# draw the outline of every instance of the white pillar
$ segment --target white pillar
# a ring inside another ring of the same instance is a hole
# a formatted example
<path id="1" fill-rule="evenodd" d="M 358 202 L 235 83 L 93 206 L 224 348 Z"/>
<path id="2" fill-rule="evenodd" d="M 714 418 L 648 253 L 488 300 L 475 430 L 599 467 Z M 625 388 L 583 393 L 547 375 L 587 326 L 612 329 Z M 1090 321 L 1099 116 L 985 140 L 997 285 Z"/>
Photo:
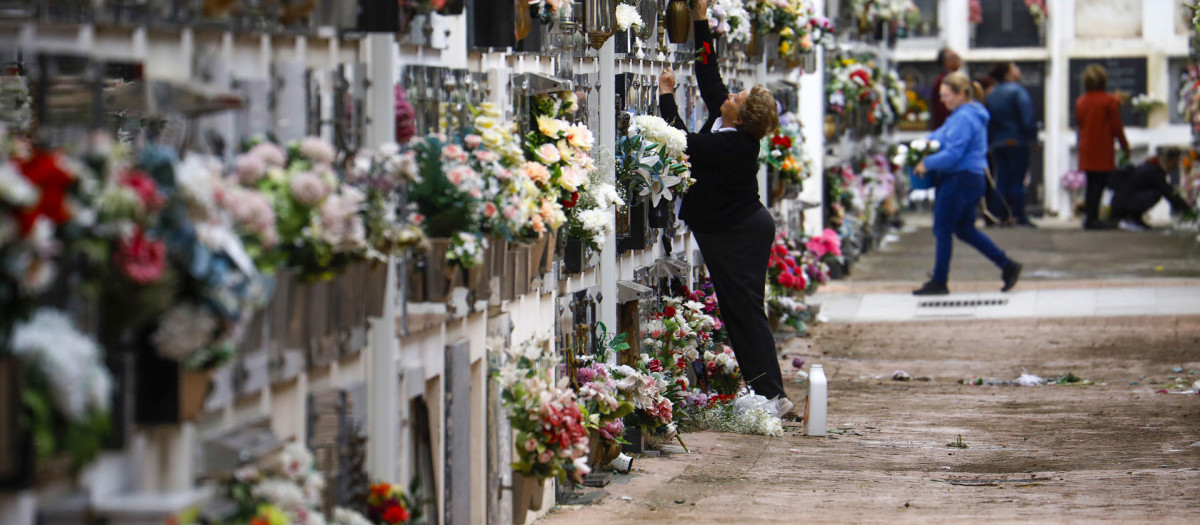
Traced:
<path id="1" fill-rule="evenodd" d="M 1073 166 L 1071 162 L 1070 147 L 1072 130 L 1069 118 L 1069 105 L 1075 102 L 1069 98 L 1069 58 L 1066 39 L 1075 40 L 1074 24 L 1075 0 L 1058 0 L 1050 6 L 1046 36 L 1046 40 L 1049 47 L 1050 57 L 1045 85 L 1045 99 L 1043 167 L 1045 192 L 1044 209 L 1048 212 L 1064 218 L 1070 218 L 1072 203 L 1064 197 L 1059 182 L 1062 174 Z"/>
<path id="2" fill-rule="evenodd" d="M 599 51 L 598 70 L 598 81 L 600 92 L 600 106 L 599 143 L 616 147 L 616 130 L 615 93 L 613 85 L 615 78 L 614 38 L 609 38 Z M 600 305 L 599 321 L 603 322 L 610 334 L 616 333 L 617 325 L 617 289 L 616 282 L 618 278 L 617 251 L 617 241 L 615 232 L 607 236 L 601 255 L 599 267 L 599 278 L 603 300 Z"/>
<path id="3" fill-rule="evenodd" d="M 821 204 L 821 206 L 805 211 L 804 224 L 807 233 L 818 233 L 824 228 L 823 217 L 825 142 L 824 128 L 825 114 L 825 66 L 823 53 L 817 53 L 817 71 L 812 74 L 804 74 L 800 76 L 799 116 L 803 126 L 802 132 L 804 137 L 806 152 L 812 160 L 813 174 L 804 181 L 801 196 L 802 200 Z M 824 12 L 824 0 L 814 0 L 816 12 Z"/>
<path id="4" fill-rule="evenodd" d="M 368 352 L 370 367 L 368 378 L 368 428 L 371 438 L 368 442 L 368 471 L 373 479 L 396 481 L 398 425 L 398 375 L 397 366 L 398 344 L 395 325 L 396 313 L 396 280 L 395 257 L 389 257 L 385 289 L 385 304 L 382 318 L 371 320 L 371 337 Z M 366 95 L 366 147 L 373 148 L 395 140 L 394 84 L 396 65 L 394 58 L 394 43 L 392 34 L 369 34 L 362 43 L 369 82 Z"/>

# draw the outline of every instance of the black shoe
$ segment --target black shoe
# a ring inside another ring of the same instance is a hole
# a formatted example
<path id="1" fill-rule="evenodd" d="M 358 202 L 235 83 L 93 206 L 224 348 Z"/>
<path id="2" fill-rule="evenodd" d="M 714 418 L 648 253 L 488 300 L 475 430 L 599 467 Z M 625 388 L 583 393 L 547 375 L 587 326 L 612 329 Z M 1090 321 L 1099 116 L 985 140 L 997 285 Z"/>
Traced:
<path id="1" fill-rule="evenodd" d="M 1003 286 L 1001 290 L 1003 292 L 1010 291 L 1018 282 L 1023 266 L 1022 264 L 1011 260 L 1010 262 L 1002 271 L 1002 276 Z"/>
<path id="2" fill-rule="evenodd" d="M 919 289 L 913 291 L 913 295 L 917 296 L 948 295 L 950 292 L 945 282 L 940 282 L 930 281 L 926 283 Z"/>

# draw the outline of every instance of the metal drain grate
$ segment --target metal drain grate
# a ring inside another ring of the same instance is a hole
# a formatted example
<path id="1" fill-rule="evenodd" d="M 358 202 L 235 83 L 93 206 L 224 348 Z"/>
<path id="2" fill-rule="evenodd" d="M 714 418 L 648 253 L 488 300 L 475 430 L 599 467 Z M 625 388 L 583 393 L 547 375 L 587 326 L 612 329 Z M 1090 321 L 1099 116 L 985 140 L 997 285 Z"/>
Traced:
<path id="1" fill-rule="evenodd" d="M 959 308 L 989 306 L 1004 306 L 1008 304 L 1008 299 L 1002 298 L 1000 299 L 985 299 L 963 300 L 920 301 L 918 305 L 919 308 Z"/>

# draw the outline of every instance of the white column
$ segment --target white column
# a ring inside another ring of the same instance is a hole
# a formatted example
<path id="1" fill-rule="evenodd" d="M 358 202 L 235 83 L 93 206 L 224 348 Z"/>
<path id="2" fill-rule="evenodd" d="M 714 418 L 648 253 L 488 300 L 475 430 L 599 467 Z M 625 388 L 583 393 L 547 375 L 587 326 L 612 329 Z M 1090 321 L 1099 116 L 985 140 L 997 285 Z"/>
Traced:
<path id="1" fill-rule="evenodd" d="M 600 116 L 599 143 L 616 148 L 616 130 L 615 93 L 613 85 L 615 77 L 615 60 L 614 53 L 615 39 L 609 38 L 599 51 L 598 70 L 598 81 L 600 92 Z M 603 299 L 599 314 L 599 321 L 603 322 L 610 334 L 617 330 L 617 289 L 616 282 L 618 275 L 616 234 L 612 233 L 608 235 L 601 253 L 601 260 L 599 266 L 599 277 Z"/>
<path id="2" fill-rule="evenodd" d="M 1071 168 L 1070 141 L 1072 131 L 1069 116 L 1069 104 L 1075 103 L 1069 98 L 1069 56 L 1066 39 L 1075 40 L 1074 24 L 1075 0 L 1058 0 L 1050 6 L 1046 39 L 1050 54 L 1045 87 L 1045 124 L 1042 134 L 1044 139 L 1043 166 L 1045 193 L 1044 209 L 1048 212 L 1055 213 L 1060 217 L 1069 218 L 1071 214 L 1071 204 L 1063 195 L 1059 183 L 1062 173 Z"/>
<path id="3" fill-rule="evenodd" d="M 969 49 L 970 39 L 970 25 L 967 21 L 969 16 L 969 3 L 965 0 L 956 0 L 947 2 L 939 2 L 939 26 L 945 46 L 954 49 L 962 56 L 966 56 L 965 51 Z"/>
<path id="4" fill-rule="evenodd" d="M 371 337 L 368 350 L 370 366 L 368 377 L 368 428 L 371 438 L 368 442 L 368 471 L 373 479 L 396 480 L 398 417 L 397 405 L 399 401 L 397 364 L 398 344 L 395 326 L 396 310 L 396 281 L 395 258 L 389 257 L 385 287 L 386 293 L 383 317 L 371 320 Z M 368 121 L 366 125 L 366 146 L 372 148 L 394 141 L 395 122 L 393 81 L 395 77 L 394 44 L 392 34 L 371 34 L 364 38 L 362 46 L 370 82 L 366 95 Z"/>
<path id="5" fill-rule="evenodd" d="M 801 200 L 818 203 L 822 205 L 805 211 L 804 224 L 807 233 L 817 233 L 823 229 L 824 163 L 825 137 L 824 133 L 825 109 L 825 91 L 824 87 L 825 75 L 824 53 L 817 53 L 817 71 L 812 74 L 804 74 L 800 76 L 799 116 L 803 125 L 802 131 L 804 138 L 806 152 L 813 161 L 813 173 L 803 184 Z M 824 0 L 814 0 L 816 12 L 824 12 Z"/>

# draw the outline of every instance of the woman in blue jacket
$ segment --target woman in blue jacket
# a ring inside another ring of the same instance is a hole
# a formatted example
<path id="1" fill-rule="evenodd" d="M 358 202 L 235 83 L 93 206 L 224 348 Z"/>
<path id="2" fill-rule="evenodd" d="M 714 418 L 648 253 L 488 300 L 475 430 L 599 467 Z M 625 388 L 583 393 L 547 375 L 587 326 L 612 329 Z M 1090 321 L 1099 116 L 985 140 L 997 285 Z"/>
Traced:
<path id="1" fill-rule="evenodd" d="M 1022 268 L 1021 264 L 1011 260 L 985 235 L 975 228 L 975 209 L 985 192 L 988 142 L 987 131 L 989 115 L 986 109 L 974 99 L 974 87 L 969 77 L 959 72 L 946 76 L 940 88 L 940 98 L 952 112 L 943 126 L 930 135 L 929 139 L 939 141 L 941 149 L 925 158 L 914 170 L 923 176 L 927 170 L 938 171 L 941 181 L 936 193 L 933 230 L 936 241 L 936 259 L 932 278 L 919 289 L 914 291 L 915 295 L 949 295 L 947 283 L 954 236 L 971 245 L 1002 269 L 1003 291 L 1008 291 L 1016 284 Z"/>

